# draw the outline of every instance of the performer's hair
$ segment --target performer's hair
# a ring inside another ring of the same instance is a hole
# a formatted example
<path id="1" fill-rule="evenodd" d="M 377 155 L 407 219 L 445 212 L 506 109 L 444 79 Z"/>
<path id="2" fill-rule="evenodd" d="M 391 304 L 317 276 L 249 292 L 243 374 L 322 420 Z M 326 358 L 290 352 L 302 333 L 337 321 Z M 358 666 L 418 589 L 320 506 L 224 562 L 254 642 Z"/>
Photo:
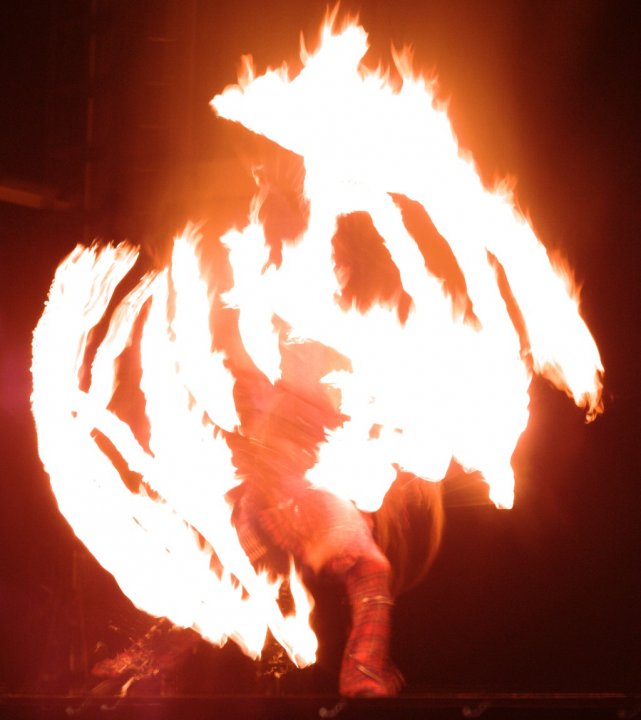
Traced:
<path id="1" fill-rule="evenodd" d="M 392 592 L 395 597 L 416 585 L 426 574 L 435 558 L 440 546 L 444 522 L 444 517 L 441 484 L 425 481 L 411 474 L 399 472 L 398 476 L 386 495 L 382 506 L 374 515 L 374 530 L 375 538 L 392 565 Z"/>

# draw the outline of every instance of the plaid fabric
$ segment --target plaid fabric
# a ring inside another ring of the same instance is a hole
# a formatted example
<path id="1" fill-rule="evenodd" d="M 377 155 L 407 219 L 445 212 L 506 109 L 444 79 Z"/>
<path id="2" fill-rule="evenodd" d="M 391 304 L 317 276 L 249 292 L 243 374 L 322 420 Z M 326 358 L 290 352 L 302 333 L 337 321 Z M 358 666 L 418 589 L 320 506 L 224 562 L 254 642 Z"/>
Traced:
<path id="1" fill-rule="evenodd" d="M 277 503 L 261 510 L 257 516 L 261 529 L 274 545 L 294 555 L 297 561 L 317 572 L 344 559 L 345 570 L 352 566 L 357 558 L 374 556 L 379 552 L 373 540 L 370 527 L 364 517 L 351 502 L 339 498 L 326 491 L 311 487 L 308 483 L 291 482 L 286 496 Z M 342 577 L 345 572 L 330 568 L 331 573 Z"/>
<path id="2" fill-rule="evenodd" d="M 352 627 L 343 657 L 339 683 L 340 692 L 345 697 L 368 696 L 389 696 L 397 693 L 402 683 L 400 674 L 394 669 L 389 659 L 390 614 L 392 607 L 392 596 L 390 590 L 390 564 L 372 538 L 371 524 L 352 504 L 302 482 L 298 478 L 285 475 L 270 485 L 269 495 L 251 483 L 246 486 L 246 493 L 236 505 L 236 525 L 242 543 L 252 560 L 264 558 L 266 549 L 271 557 L 273 548 L 293 555 L 298 562 L 317 572 L 325 572 L 344 582 L 352 611 Z"/>
<path id="3" fill-rule="evenodd" d="M 276 506 L 264 509 L 259 513 L 258 518 L 261 527 L 275 546 L 291 554 L 299 560 L 303 557 L 305 540 L 309 532 L 307 515 L 300 510 L 300 506 L 295 499 L 291 498 L 280 503 Z"/>
<path id="4" fill-rule="evenodd" d="M 346 574 L 345 583 L 352 610 L 352 627 L 343 657 L 339 683 L 340 692 L 345 697 L 367 696 L 374 697 L 396 695 L 402 684 L 402 677 L 389 660 L 390 615 L 393 603 L 389 590 L 390 567 L 383 557 L 373 557 L 358 560 Z"/>

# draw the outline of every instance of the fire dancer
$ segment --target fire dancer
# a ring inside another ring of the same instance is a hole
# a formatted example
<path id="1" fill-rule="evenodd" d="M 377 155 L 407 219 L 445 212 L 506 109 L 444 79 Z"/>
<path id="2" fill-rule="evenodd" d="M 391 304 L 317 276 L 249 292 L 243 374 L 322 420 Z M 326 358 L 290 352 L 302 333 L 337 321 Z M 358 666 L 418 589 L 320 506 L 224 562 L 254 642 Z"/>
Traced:
<path id="1" fill-rule="evenodd" d="M 240 510 L 239 525 L 242 539 L 253 538 L 253 551 L 268 553 L 268 543 L 292 553 L 299 563 L 320 574 L 325 575 L 344 583 L 351 610 L 352 626 L 344 652 L 340 673 L 339 690 L 344 697 L 396 695 L 402 683 L 401 675 L 392 665 L 389 654 L 390 619 L 394 598 L 394 569 L 376 540 L 377 530 L 384 521 L 385 509 L 371 517 L 360 513 L 353 504 L 322 490 L 313 488 L 300 481 L 295 490 L 290 487 L 289 497 L 254 514 L 246 509 Z M 431 534 L 438 536 L 442 516 L 438 486 L 422 483 L 426 505 L 423 511 L 431 516 Z M 245 524 L 251 524 L 255 516 L 259 529 L 248 529 Z M 266 539 L 264 545 L 256 544 L 256 533 Z M 250 507 L 252 500 L 245 500 L 240 506 Z"/>
<path id="2" fill-rule="evenodd" d="M 381 507 L 376 513 L 361 513 L 352 502 L 311 484 L 304 476 L 315 465 L 319 445 L 344 422 L 331 387 L 321 382 L 321 378 L 345 363 L 344 357 L 317 342 L 282 343 L 282 379 L 273 384 L 257 370 L 234 341 L 235 329 L 232 321 L 223 334 L 234 379 L 234 401 L 240 421 L 235 430 L 224 432 L 241 483 L 226 494 L 234 509 L 232 517 L 242 546 L 254 567 L 286 578 L 292 556 L 298 568 L 344 585 L 351 612 L 351 626 L 340 669 L 339 690 L 343 697 L 396 695 L 403 679 L 392 663 L 389 648 L 391 615 L 395 598 L 424 575 L 438 550 L 443 523 L 440 483 L 430 483 L 400 470 Z M 175 632 L 169 624 L 157 623 L 151 631 L 116 656 L 95 665 L 93 675 L 117 681 L 127 688 L 132 682 L 164 675 L 177 666 L 200 637 L 191 631 Z M 122 362 L 120 372 L 127 371 Z"/>
<path id="3" fill-rule="evenodd" d="M 237 383 L 237 406 L 244 409 L 241 420 L 245 433 L 229 438 L 244 483 L 233 491 L 236 526 L 242 543 L 255 566 L 286 566 L 286 557 L 278 558 L 278 552 L 293 556 L 298 565 L 344 584 L 351 611 L 351 630 L 344 650 L 338 688 L 344 697 L 396 695 L 403 681 L 400 674 L 394 667 L 389 656 L 390 618 L 395 596 L 422 576 L 435 556 L 440 541 L 443 519 L 440 485 L 425 482 L 401 472 L 378 513 L 361 513 L 352 502 L 309 484 L 303 477 L 314 462 L 314 451 L 328 429 L 336 427 L 342 420 L 326 390 L 309 382 L 310 355 L 317 358 L 324 353 L 317 344 L 308 349 L 301 345 L 290 350 L 286 365 L 308 370 L 304 387 L 302 373 L 295 373 L 297 385 L 280 382 L 273 385 L 242 380 Z"/>
<path id="4" fill-rule="evenodd" d="M 255 373 L 239 373 L 236 385 L 236 402 L 241 409 L 243 432 L 230 433 L 227 438 L 243 481 L 227 495 L 234 506 L 234 521 L 242 545 L 255 568 L 286 576 L 291 556 L 299 567 L 344 586 L 351 613 L 351 626 L 340 667 L 339 692 L 344 697 L 375 697 L 396 695 L 402 685 L 402 676 L 391 661 L 389 649 L 391 614 L 396 596 L 420 580 L 427 571 L 439 547 L 443 525 L 441 484 L 429 483 L 400 471 L 379 512 L 362 514 L 353 503 L 314 486 L 304 479 L 305 470 L 314 463 L 315 447 L 326 431 L 341 420 L 327 392 L 307 382 L 305 388 L 278 381 L 274 387 Z M 133 682 L 161 676 L 177 666 L 200 637 L 190 631 L 177 632 L 170 625 L 160 623 L 116 657 L 100 662 L 92 670 L 96 677 L 118 679 L 126 688 Z"/>
<path id="5" fill-rule="evenodd" d="M 496 506 L 511 507 L 515 495 L 511 455 L 527 425 L 530 381 L 535 373 L 567 392 L 592 420 L 601 410 L 603 368 L 597 346 L 579 312 L 578 295 L 570 278 L 555 266 L 506 189 L 487 190 L 461 150 L 430 83 L 410 70 L 407 54 L 394 57 L 401 84 L 394 89 L 385 75 L 361 65 L 368 48 L 366 31 L 353 23 L 335 32 L 330 19 L 323 28 L 320 48 L 313 55 L 302 49 L 303 70 L 293 79 L 285 68 L 258 76 L 248 64 L 246 77 L 211 101 L 220 117 L 239 123 L 296 156 L 302 173 L 293 187 L 262 169 L 256 176 L 260 190 L 246 226 L 220 236 L 231 271 L 233 285 L 212 290 L 198 261 L 193 228 L 174 240 L 170 266 L 147 275 L 118 303 L 113 293 L 137 261 L 139 251 L 128 244 L 75 249 L 59 267 L 34 338 L 32 401 L 40 452 L 61 510 L 78 536 L 117 581 L 136 606 L 221 645 L 232 637 L 250 657 L 258 658 L 267 628 L 299 667 L 314 662 L 316 645 L 307 621 L 311 608 L 301 592 L 303 611 L 287 616 L 275 599 L 285 575 L 294 589 L 297 577 L 282 566 L 291 555 L 298 566 L 342 581 L 352 609 L 352 626 L 340 671 L 340 691 L 346 696 L 394 694 L 400 679 L 389 658 L 389 623 L 393 599 L 426 569 L 437 550 L 443 521 L 439 485 L 417 479 L 442 480 L 451 462 L 483 475 Z M 140 356 L 135 378 L 145 431 L 136 434 L 137 423 L 116 411 L 124 356 L 135 347 Z M 458 282 L 445 283 L 429 261 L 436 247 L 449 247 Z M 102 321 L 106 330 L 91 363 L 91 386 L 79 382 L 79 371 L 89 358 L 88 338 Z M 223 312 L 233 319 L 230 339 L 221 331 Z M 265 567 L 279 577 L 275 585 L 259 570 Z M 523 362 L 523 337 L 527 336 L 530 362 Z M 136 477 L 123 483 L 122 468 Z"/>

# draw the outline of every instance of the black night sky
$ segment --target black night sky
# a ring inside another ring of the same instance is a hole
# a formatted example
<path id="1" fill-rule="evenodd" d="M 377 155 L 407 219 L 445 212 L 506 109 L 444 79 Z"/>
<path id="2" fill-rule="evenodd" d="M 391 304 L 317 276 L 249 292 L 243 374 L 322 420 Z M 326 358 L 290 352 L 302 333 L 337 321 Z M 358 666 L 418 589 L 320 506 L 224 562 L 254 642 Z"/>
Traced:
<path id="1" fill-rule="evenodd" d="M 515 0 L 466 1 L 366 0 L 341 3 L 341 12 L 356 10 L 372 41 L 371 59 L 389 61 L 389 45 L 413 44 L 415 66 L 436 73 L 461 145 L 472 153 L 486 182 L 508 175 L 516 179 L 516 197 L 545 245 L 567 258 L 582 289 L 582 312 L 600 347 L 605 369 L 605 414 L 590 426 L 567 398 L 540 381 L 533 382 L 530 423 L 513 459 L 518 478 L 515 509 L 504 513 L 477 501 L 473 490 L 455 486 L 446 491 L 447 523 L 442 551 L 427 579 L 396 604 L 393 653 L 412 693 L 428 690 L 562 691 L 566 692 L 641 691 L 641 472 L 639 431 L 641 335 L 639 294 L 641 250 L 641 5 L 597 0 L 525 3 Z M 1 9 L 0 183 L 69 201 L 70 207 L 36 209 L 0 199 L 0 412 L 2 435 L 0 590 L 0 693 L 64 692 L 73 680 L 65 667 L 70 652 L 87 652 L 89 667 L 97 648 L 135 632 L 136 619 L 110 577 L 81 549 L 58 510 L 38 457 L 30 406 L 30 341 L 57 263 L 82 239 L 88 223 L 71 189 L 55 186 L 65 159 L 48 152 L 51 135 L 51 37 L 55 16 L 75 3 L 9 1 Z M 207 108 L 210 97 L 235 80 L 241 54 L 252 53 L 259 68 L 296 58 L 301 30 L 312 47 L 325 12 L 325 2 L 198 1 L 184 4 L 194 11 L 184 55 L 192 72 L 179 85 L 187 103 L 172 118 L 188 117 L 189 137 L 181 140 L 185 155 L 175 161 L 200 189 L 208 180 L 191 176 L 189 168 L 242 159 L 236 135 Z M 143 230 L 123 211 L 125 180 L 117 164 L 127 156 L 127 111 L 136 107 L 138 58 L 133 45 L 112 50 L 120 69 L 111 76 L 101 142 L 116 147 L 99 189 L 107 199 L 88 220 L 95 235 L 161 244 L 189 218 L 199 219 L 209 196 L 185 191 L 169 205 L 159 191 L 162 207 Z M 252 665 L 231 648 L 213 651 L 204 647 L 190 665 L 198 692 L 260 692 Z M 322 666 L 291 681 L 292 692 L 331 691 L 341 633 L 331 616 L 337 607 L 320 589 L 318 624 L 330 630 L 321 640 Z M 129 3 L 103 2 L 122 25 L 113 36 L 121 44 L 145 30 L 139 24 L 155 12 L 123 11 Z M 211 196 L 224 181 L 211 177 Z"/>

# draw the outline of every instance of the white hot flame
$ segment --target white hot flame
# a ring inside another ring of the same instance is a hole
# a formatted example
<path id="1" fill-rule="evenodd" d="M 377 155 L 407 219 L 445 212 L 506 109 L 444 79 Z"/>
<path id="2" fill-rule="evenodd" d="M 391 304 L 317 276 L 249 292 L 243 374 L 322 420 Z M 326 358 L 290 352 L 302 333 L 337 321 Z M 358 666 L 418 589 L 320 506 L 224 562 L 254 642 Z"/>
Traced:
<path id="1" fill-rule="evenodd" d="M 252 73 L 211 101 L 216 112 L 302 156 L 305 168 L 305 193 L 310 205 L 310 223 L 297 245 L 284 247 L 282 264 L 263 273 L 259 264 L 241 259 L 260 247 L 260 228 L 254 223 L 223 238 L 231 250 L 230 262 L 247 293 L 234 292 L 243 340 L 256 364 L 272 379 L 278 376 L 278 340 L 267 323 L 244 322 L 243 315 L 280 316 L 291 328 L 290 341 L 313 339 L 335 348 L 351 360 L 353 370 L 334 373 L 324 379 L 341 391 L 341 411 L 351 418 L 320 449 L 319 461 L 308 476 L 317 484 L 354 500 L 362 510 L 375 510 L 380 504 L 398 466 L 428 480 L 441 481 L 453 457 L 466 468 L 480 471 L 490 486 L 490 497 L 498 506 L 511 507 L 515 483 L 510 463 L 517 441 L 527 424 L 530 371 L 522 359 L 519 336 L 508 313 L 488 253 L 501 263 L 526 325 L 534 369 L 565 390 L 592 416 L 600 409 L 602 367 L 599 353 L 563 277 L 554 269 L 545 250 L 507 192 L 485 190 L 472 163 L 462 156 L 445 111 L 436 103 L 430 83 L 410 71 L 406 56 L 394 56 L 403 83 L 395 90 L 380 71 L 370 72 L 360 63 L 368 48 L 366 31 L 353 23 L 336 33 L 330 21 L 323 27 L 320 48 L 313 54 L 303 53 L 304 68 L 291 80 L 285 66 L 257 77 Z M 364 210 L 383 239 L 413 304 L 408 321 L 399 324 L 395 309 L 376 307 L 365 313 L 341 309 L 334 300 L 340 288 L 334 268 L 331 241 L 339 216 Z M 449 244 L 464 275 L 479 328 L 452 314 L 452 304 L 430 272 L 391 195 L 397 193 L 421 204 Z M 373 438 L 370 430 L 374 425 L 382 430 Z"/>
<path id="2" fill-rule="evenodd" d="M 481 471 L 496 505 L 510 508 L 514 496 L 513 451 L 528 421 L 528 394 L 532 371 L 545 375 L 593 416 L 600 411 L 602 367 L 598 350 L 581 316 L 567 277 L 552 265 L 545 250 L 506 192 L 484 188 L 471 161 L 462 157 L 445 112 L 436 101 L 430 83 L 410 71 L 407 57 L 395 55 L 400 87 L 360 64 L 367 49 L 367 34 L 353 22 L 338 32 L 327 22 L 317 52 L 302 52 L 303 70 L 291 79 L 286 67 L 255 77 L 253 72 L 212 100 L 216 112 L 302 156 L 310 217 L 296 244 L 285 244 L 280 265 L 270 264 L 265 234 L 255 212 L 243 230 L 231 230 L 224 236 L 235 285 L 222 299 L 239 309 L 239 330 L 247 354 L 273 384 L 282 376 L 282 343 L 320 342 L 350 361 L 323 377 L 346 420 L 323 441 L 306 479 L 370 511 L 378 509 L 399 468 L 431 481 L 442 480 L 453 457 L 466 469 Z M 78 248 L 59 266 L 33 342 L 33 410 L 41 455 L 60 508 L 80 538 L 138 607 L 196 630 L 216 644 L 232 638 L 251 656 L 259 655 L 268 628 L 299 666 L 314 662 L 317 642 L 309 626 L 311 603 L 293 569 L 289 581 L 297 612 L 285 618 L 277 603 L 279 584 L 256 572 L 239 543 L 226 495 L 239 481 L 223 431 L 236 431 L 240 423 L 233 396 L 234 380 L 221 353 L 213 352 L 208 291 L 197 259 L 195 231 L 189 229 L 176 240 L 169 268 L 146 276 L 115 308 L 93 361 L 88 389 L 80 389 L 90 333 L 103 319 L 117 287 L 136 262 L 137 252 L 130 245 Z M 365 311 L 337 303 L 342 287 L 335 265 L 332 243 L 340 219 L 356 212 L 367 214 L 386 248 L 412 305 L 402 322 L 396 309 L 377 303 Z M 416 241 L 407 228 L 398 196 L 421 206 L 448 243 L 464 276 L 474 318 L 458 311 L 439 279 L 430 274 Z M 149 433 L 148 442 L 112 408 L 122 354 L 137 338 L 140 354 L 140 386 Z M 522 343 L 496 279 L 495 261 L 503 269 L 529 338 L 530 364 L 524 362 Z M 99 438 L 107 438 L 112 450 L 140 480 L 137 491 L 128 487 Z M 274 330 L 274 315 L 287 329 Z"/>
<path id="3" fill-rule="evenodd" d="M 147 277 L 118 305 L 93 363 L 90 390 L 79 390 L 79 373 L 87 348 L 88 334 L 104 314 L 118 284 L 134 264 L 138 252 L 126 245 L 75 250 L 58 268 L 46 308 L 33 336 L 33 411 L 38 431 L 39 450 L 60 508 L 78 536 L 106 569 L 110 570 L 133 603 L 152 614 L 167 617 L 179 626 L 193 628 L 218 645 L 233 637 L 250 656 L 259 656 L 268 628 L 300 667 L 315 661 L 316 645 L 308 620 L 312 607 L 308 597 L 296 592 L 298 614 L 284 618 L 277 604 L 279 584 L 255 572 L 239 543 L 225 494 L 238 482 L 229 447 L 216 429 L 238 423 L 232 397 L 233 382 L 219 355 L 211 352 L 207 293 L 194 252 L 195 237 L 187 233 L 175 241 L 170 271 Z M 135 320 L 139 319 L 145 304 L 149 305 L 140 342 L 143 391 L 150 430 L 149 449 L 142 447 L 132 430 L 110 407 L 117 384 L 118 359 L 131 339 Z M 110 460 L 93 439 L 96 431 L 108 438 L 130 469 L 143 477 L 139 492 L 131 492 Z M 168 312 L 169 276 L 177 298 L 171 319 Z M 220 575 L 212 568 L 213 554 L 225 569 Z"/>

